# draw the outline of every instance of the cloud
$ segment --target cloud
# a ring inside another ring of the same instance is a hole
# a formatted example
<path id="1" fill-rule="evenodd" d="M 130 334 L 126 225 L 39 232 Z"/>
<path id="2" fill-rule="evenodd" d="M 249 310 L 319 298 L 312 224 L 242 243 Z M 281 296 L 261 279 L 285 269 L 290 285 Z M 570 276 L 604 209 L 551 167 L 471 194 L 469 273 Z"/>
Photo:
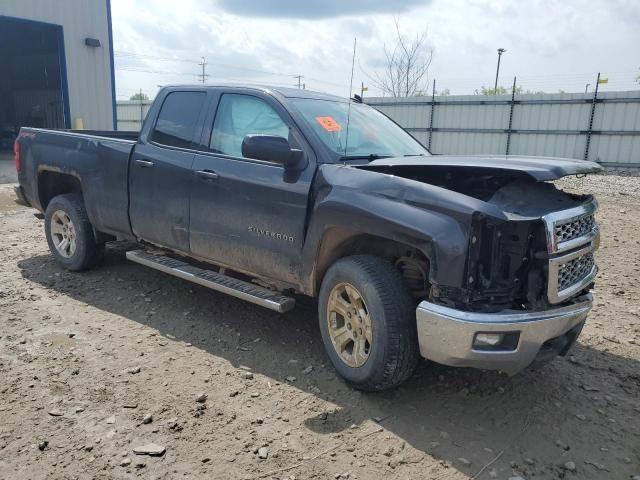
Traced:
<path id="1" fill-rule="evenodd" d="M 385 67 L 384 45 L 393 46 L 395 41 L 394 17 L 399 19 L 403 34 L 410 38 L 428 28 L 428 42 L 435 52 L 428 79 L 436 79 L 438 90 L 448 88 L 455 94 L 468 94 L 483 85 L 494 85 L 498 47 L 507 48 L 500 67 L 500 84 L 508 87 L 515 75 L 523 88 L 553 92 L 562 89 L 566 91 L 584 91 L 586 82 L 592 84 L 599 70 L 610 82 L 600 87 L 606 91 L 639 88 L 634 81 L 640 64 L 632 46 L 640 44 L 640 2 L 636 0 L 532 0 L 528 2 L 513 0 L 446 0 L 386 2 L 332 1 L 300 0 L 295 4 L 290 0 L 264 0 L 266 7 L 256 0 L 235 0 L 235 5 L 242 13 L 231 13 L 231 0 L 154 0 L 154 8 L 150 9 L 146 0 L 112 0 L 117 96 L 124 99 L 141 88 L 152 97 L 159 84 L 199 82 L 201 73 L 200 58 L 206 56 L 208 81 L 212 83 L 244 82 L 291 86 L 298 83 L 294 76 L 302 75 L 307 88 L 346 96 L 349 90 L 353 39 L 358 37 L 354 86 L 364 82 L 372 96 L 381 94 L 370 80 Z M 290 15 L 282 18 L 264 17 L 268 15 Z M 252 17 L 247 11 L 252 5 L 255 10 Z"/>
<path id="2" fill-rule="evenodd" d="M 417 6 L 424 6 L 430 4 L 431 0 L 324 0 L 320 1 L 312 0 L 308 1 L 294 0 L 218 0 L 218 5 L 226 12 L 241 16 L 254 17 L 289 18 L 314 19 L 358 15 L 364 15 L 380 13 L 397 14 L 404 13 Z"/>

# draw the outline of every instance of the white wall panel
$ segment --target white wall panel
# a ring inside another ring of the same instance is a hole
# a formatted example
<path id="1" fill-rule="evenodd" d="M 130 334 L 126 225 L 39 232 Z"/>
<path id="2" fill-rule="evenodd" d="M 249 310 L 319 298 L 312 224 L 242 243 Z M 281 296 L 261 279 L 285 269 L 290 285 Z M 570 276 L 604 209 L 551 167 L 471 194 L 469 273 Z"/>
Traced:
<path id="1" fill-rule="evenodd" d="M 513 106 L 512 129 L 518 131 L 537 130 L 543 133 L 512 132 L 510 144 L 510 154 L 552 156 L 582 159 L 584 156 L 592 104 L 592 94 L 564 93 L 552 94 L 516 95 L 515 101 L 547 101 L 570 100 L 574 103 L 517 103 Z M 432 151 L 438 154 L 505 154 L 509 121 L 511 95 L 493 96 L 468 95 L 437 97 L 433 116 Z M 594 114 L 588 159 L 606 164 L 640 166 L 640 91 L 601 93 Z M 366 98 L 365 102 L 370 103 L 405 127 L 424 144 L 428 144 L 431 97 L 414 97 L 410 98 Z M 620 132 L 636 132 L 632 134 L 606 134 L 607 131 Z M 610 99 L 622 99 L 617 103 L 606 102 Z M 499 100 L 503 104 L 490 104 Z"/>
<path id="2" fill-rule="evenodd" d="M 146 116 L 151 106 L 152 102 L 150 101 L 142 101 L 142 110 L 140 101 L 117 101 L 118 125 L 118 130 L 131 131 L 138 131 L 141 129 L 142 121 Z"/>

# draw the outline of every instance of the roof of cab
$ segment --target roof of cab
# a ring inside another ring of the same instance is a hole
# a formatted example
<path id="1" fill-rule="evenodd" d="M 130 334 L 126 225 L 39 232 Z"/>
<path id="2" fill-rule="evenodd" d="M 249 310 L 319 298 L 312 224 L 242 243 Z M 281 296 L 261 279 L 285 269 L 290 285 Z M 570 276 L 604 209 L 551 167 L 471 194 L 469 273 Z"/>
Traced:
<path id="1" fill-rule="evenodd" d="M 183 88 L 235 88 L 260 91 L 266 93 L 275 93 L 287 98 L 303 98 L 323 100 L 328 100 L 346 102 L 347 99 L 333 95 L 309 90 L 289 87 L 284 87 L 260 85 L 230 84 L 171 84 L 169 85 L 164 85 L 163 88 L 179 89 Z"/>

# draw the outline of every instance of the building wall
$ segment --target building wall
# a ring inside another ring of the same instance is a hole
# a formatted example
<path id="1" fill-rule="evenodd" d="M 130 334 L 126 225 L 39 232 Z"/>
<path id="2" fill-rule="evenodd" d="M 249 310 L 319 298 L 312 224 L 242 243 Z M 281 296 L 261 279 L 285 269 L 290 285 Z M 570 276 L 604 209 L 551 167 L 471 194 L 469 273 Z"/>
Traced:
<path id="1" fill-rule="evenodd" d="M 143 121 L 152 105 L 152 100 L 139 101 L 119 100 L 117 103 L 117 129 L 124 131 L 140 131 L 142 126 Z"/>
<path id="2" fill-rule="evenodd" d="M 431 123 L 431 97 L 393 98 L 366 98 L 365 102 L 385 113 L 406 129 L 426 146 L 431 134 L 431 152 L 438 154 L 507 154 L 507 141 L 510 135 L 509 154 L 551 156 L 584 159 L 592 109 L 593 94 L 565 93 L 552 94 L 516 95 L 512 106 L 511 95 L 497 96 L 485 96 L 475 95 L 435 97 Z M 640 167 L 640 91 L 599 93 L 593 112 L 592 132 L 587 159 L 612 166 L 627 166 Z M 509 122 L 511 116 L 511 133 L 509 136 Z"/>
<path id="3" fill-rule="evenodd" d="M 110 0 L 0 0 L 0 15 L 61 25 L 63 29 L 67 80 L 68 84 L 71 124 L 75 125 L 76 119 L 81 118 L 85 129 L 115 129 L 115 91 L 113 80 L 112 45 L 110 31 Z M 99 39 L 102 47 L 93 48 L 84 45 L 87 37 Z"/>

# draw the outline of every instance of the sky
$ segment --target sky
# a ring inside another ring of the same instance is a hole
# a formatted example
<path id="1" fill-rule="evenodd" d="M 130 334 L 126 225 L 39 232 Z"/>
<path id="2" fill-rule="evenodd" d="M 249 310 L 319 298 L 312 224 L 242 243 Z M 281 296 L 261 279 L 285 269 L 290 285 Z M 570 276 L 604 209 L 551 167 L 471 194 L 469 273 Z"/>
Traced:
<path id="1" fill-rule="evenodd" d="M 116 95 L 124 100 L 140 90 L 153 98 L 160 85 L 175 83 L 201 82 L 203 56 L 207 83 L 236 83 L 297 86 L 299 81 L 307 89 L 331 93 L 345 97 L 349 94 L 354 38 L 357 42 L 352 93 L 359 93 L 362 84 L 368 87 L 367 96 L 381 96 L 382 92 L 376 85 L 385 65 L 385 48 L 393 48 L 396 41 L 395 21 L 408 39 L 427 31 L 426 47 L 434 53 L 424 90 L 430 95 L 434 78 L 437 91 L 449 90 L 451 94 L 472 94 L 483 86 L 492 87 L 495 80 L 498 47 L 506 49 L 501 60 L 499 85 L 511 87 L 514 75 L 525 90 L 550 92 L 592 92 L 598 71 L 609 82 L 599 86 L 604 91 L 640 89 L 635 79 L 640 73 L 640 0 L 239 0 L 111 0 L 116 72 Z"/>

